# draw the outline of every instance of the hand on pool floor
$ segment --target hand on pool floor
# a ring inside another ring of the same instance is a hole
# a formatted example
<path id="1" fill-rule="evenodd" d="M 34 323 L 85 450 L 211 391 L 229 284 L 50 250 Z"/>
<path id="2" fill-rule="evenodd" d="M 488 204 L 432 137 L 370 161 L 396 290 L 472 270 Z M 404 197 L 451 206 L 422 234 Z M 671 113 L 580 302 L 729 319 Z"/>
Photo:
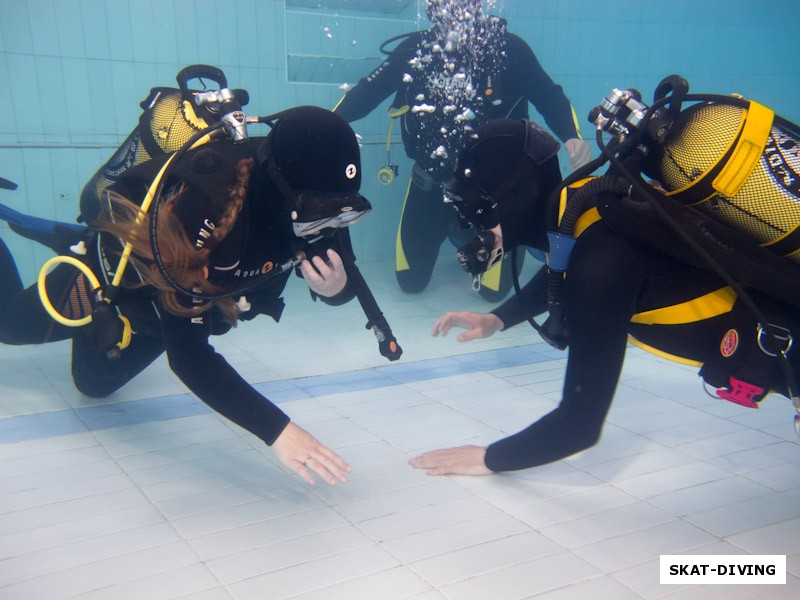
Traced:
<path id="1" fill-rule="evenodd" d="M 443 475 L 447 474 L 470 475 L 488 475 L 493 473 L 485 464 L 486 448 L 472 445 L 463 446 L 426 452 L 410 460 L 410 464 L 415 468 L 426 469 L 428 475 Z"/>
<path id="2" fill-rule="evenodd" d="M 278 458 L 283 465 L 297 473 L 303 480 L 312 485 L 316 482 L 311 473 L 316 473 L 331 485 L 347 481 L 346 474 L 351 471 L 350 465 L 346 462 L 335 452 L 321 443 L 311 434 L 295 424 L 290 422 L 276 440 L 272 447 Z"/>
<path id="3" fill-rule="evenodd" d="M 433 326 L 432 333 L 434 337 L 440 335 L 445 337 L 451 328 L 461 328 L 467 330 L 457 335 L 457 342 L 463 342 L 478 339 L 487 338 L 503 328 L 503 322 L 495 315 L 491 313 L 479 313 L 467 311 L 449 312 L 440 317 Z"/>

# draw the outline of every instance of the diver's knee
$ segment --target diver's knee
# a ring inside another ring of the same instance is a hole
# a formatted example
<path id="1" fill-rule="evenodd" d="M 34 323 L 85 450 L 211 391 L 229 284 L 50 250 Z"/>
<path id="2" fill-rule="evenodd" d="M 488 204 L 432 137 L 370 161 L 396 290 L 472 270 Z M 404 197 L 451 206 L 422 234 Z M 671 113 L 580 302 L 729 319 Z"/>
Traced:
<path id="1" fill-rule="evenodd" d="M 77 390 L 84 395 L 91 398 L 105 398 L 112 394 L 118 388 L 108 389 L 92 385 L 88 385 L 75 381 L 74 383 Z"/>
<path id="2" fill-rule="evenodd" d="M 396 271 L 396 279 L 402 291 L 406 293 L 420 293 L 426 288 L 430 281 L 430 276 L 425 277 L 410 270 L 405 270 L 403 271 Z"/>
<path id="3" fill-rule="evenodd" d="M 88 377 L 84 375 L 73 373 L 73 383 L 76 389 L 85 396 L 93 398 L 103 398 L 107 397 L 119 389 L 121 386 L 118 382 L 112 379 L 100 379 L 93 377 Z"/>

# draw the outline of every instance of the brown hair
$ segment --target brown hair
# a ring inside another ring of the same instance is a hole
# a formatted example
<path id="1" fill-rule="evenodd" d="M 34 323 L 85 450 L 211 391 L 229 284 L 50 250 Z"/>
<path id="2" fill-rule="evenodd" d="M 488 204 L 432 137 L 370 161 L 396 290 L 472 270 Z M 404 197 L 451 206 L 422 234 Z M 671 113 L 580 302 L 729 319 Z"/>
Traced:
<path id="1" fill-rule="evenodd" d="M 178 316 L 195 316 L 214 307 L 218 307 L 229 323 L 235 327 L 239 312 L 234 298 L 227 296 L 193 305 L 163 277 L 154 261 L 149 239 L 150 219 L 146 213 L 140 223 L 136 222 L 141 206 L 110 190 L 95 226 L 103 231 L 107 231 L 132 246 L 130 261 L 137 270 L 142 280 L 136 287 L 148 285 L 156 289 L 163 307 L 171 314 Z M 207 280 L 210 251 L 205 248 L 198 250 L 190 241 L 177 217 L 169 210 L 164 210 L 159 213 L 157 235 L 159 251 L 164 266 L 172 277 L 181 287 L 198 290 L 203 293 L 214 294 L 222 291 Z M 230 200 L 212 235 L 213 247 L 228 235 L 241 211 L 246 197 L 250 175 L 254 162 L 251 157 L 238 161 L 235 170 L 236 179 L 230 193 Z M 184 184 L 178 184 L 160 201 L 167 206 L 186 190 Z"/>

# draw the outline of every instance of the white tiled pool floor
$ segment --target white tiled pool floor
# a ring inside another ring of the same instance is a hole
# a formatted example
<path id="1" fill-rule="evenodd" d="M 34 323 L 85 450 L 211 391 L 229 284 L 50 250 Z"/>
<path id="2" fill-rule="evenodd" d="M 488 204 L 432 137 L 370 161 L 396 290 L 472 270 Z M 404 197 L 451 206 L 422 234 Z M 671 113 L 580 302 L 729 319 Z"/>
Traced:
<path id="1" fill-rule="evenodd" d="M 65 344 L 26 348 L 0 347 L 0 599 L 184 599 L 503 600 L 526 598 L 567 600 L 799 598 L 800 590 L 800 446 L 792 428 L 792 404 L 779 396 L 767 398 L 756 412 L 707 396 L 692 370 L 631 349 L 601 444 L 577 456 L 537 469 L 482 478 L 430 477 L 406 464 L 409 458 L 426 449 L 468 443 L 485 444 L 524 427 L 559 401 L 565 356 L 542 343 L 531 329 L 523 325 L 490 339 L 466 344 L 429 336 L 435 317 L 449 309 L 485 310 L 489 306 L 471 293 L 458 265 L 443 258 L 430 288 L 418 296 L 404 296 L 397 290 L 391 266 L 372 263 L 361 267 L 406 354 L 395 364 L 382 359 L 356 302 L 338 309 L 312 303 L 299 280 L 290 284 L 282 323 L 258 319 L 215 341 L 215 345 L 243 375 L 354 467 L 345 485 L 310 487 L 278 465 L 268 447 L 207 409 L 175 379 L 162 359 L 110 399 L 91 400 L 76 393 L 69 378 L 69 347 Z M 658 557 L 663 554 L 786 554 L 787 585 L 660 586 Z"/>

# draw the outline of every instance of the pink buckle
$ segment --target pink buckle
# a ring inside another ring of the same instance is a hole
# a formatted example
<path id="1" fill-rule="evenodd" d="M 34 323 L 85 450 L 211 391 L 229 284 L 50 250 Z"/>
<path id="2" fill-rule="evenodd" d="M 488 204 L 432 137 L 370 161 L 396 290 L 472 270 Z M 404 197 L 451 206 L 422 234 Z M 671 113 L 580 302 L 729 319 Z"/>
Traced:
<path id="1" fill-rule="evenodd" d="M 721 389 L 716 391 L 717 395 L 724 399 L 746 407 L 758 409 L 759 407 L 754 398 L 759 400 L 763 397 L 764 389 L 731 377 L 730 380 L 730 389 Z"/>

